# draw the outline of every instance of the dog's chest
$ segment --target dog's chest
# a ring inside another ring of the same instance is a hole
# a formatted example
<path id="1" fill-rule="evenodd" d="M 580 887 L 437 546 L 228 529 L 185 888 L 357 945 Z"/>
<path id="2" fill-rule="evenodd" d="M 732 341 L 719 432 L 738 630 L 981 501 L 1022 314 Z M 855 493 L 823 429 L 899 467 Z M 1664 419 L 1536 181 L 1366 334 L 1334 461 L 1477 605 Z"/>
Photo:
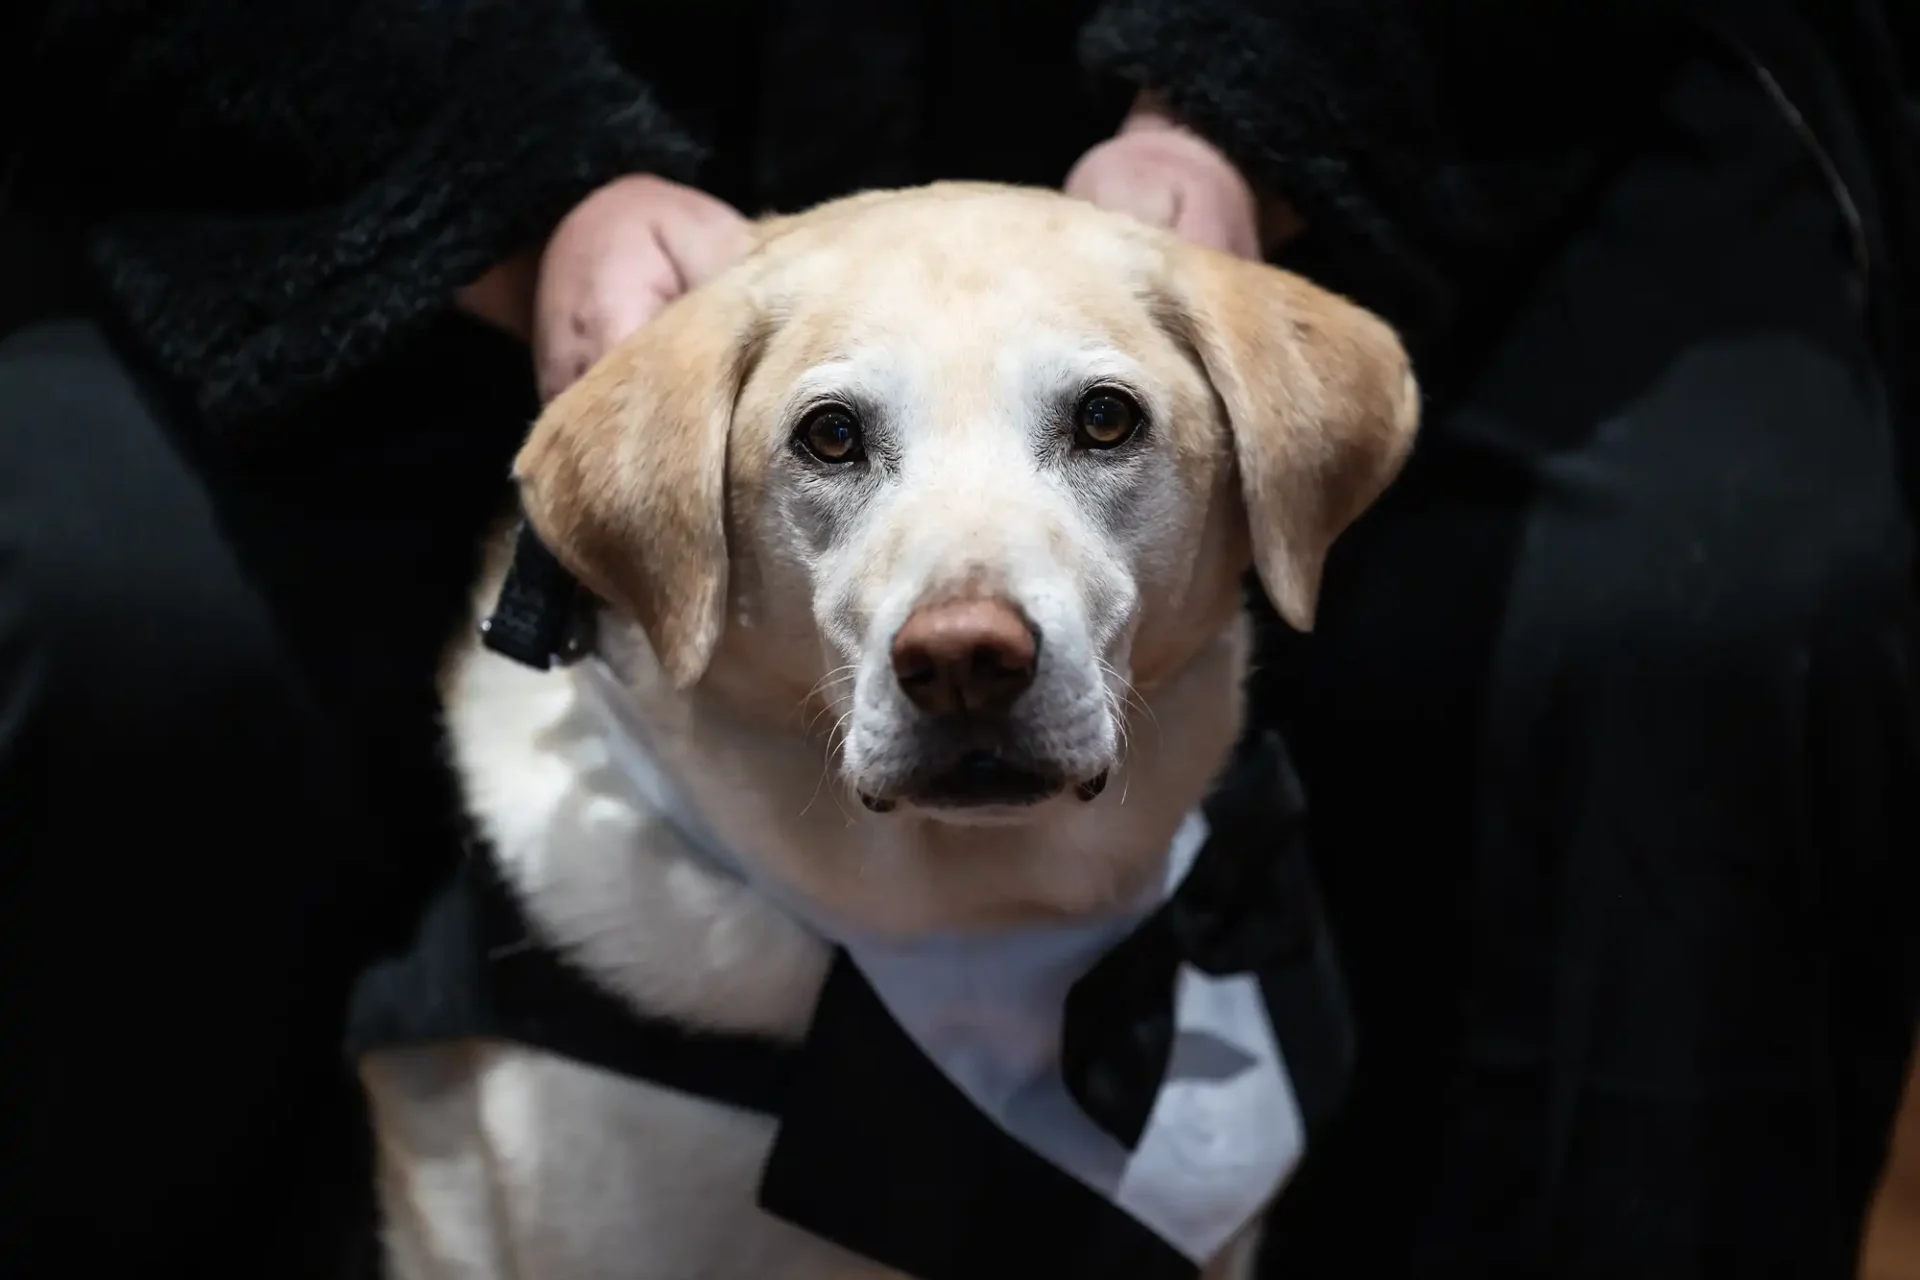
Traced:
<path id="1" fill-rule="evenodd" d="M 760 1212 L 754 1201 L 774 1130 L 773 1120 L 512 1043 L 468 1041 L 371 1053 L 361 1065 L 382 1142 L 381 1180 L 390 1256 L 398 1275 L 498 1280 L 682 1280 L 699 1275 L 768 1277 L 772 1280 L 864 1280 L 892 1275 Z M 675 831 L 608 766 L 566 680 L 487 662 L 468 674 L 485 714 L 453 728 L 458 764 L 496 862 L 547 940 L 638 1011 L 693 1027 L 797 1039 L 804 1033 L 830 955 L 827 947 L 749 889 L 688 854 Z"/>
<path id="2" fill-rule="evenodd" d="M 561 672 L 529 672 L 500 661 L 480 661 L 468 668 L 465 697 L 449 707 L 451 737 L 468 795 L 500 870 L 546 938 L 638 1011 L 713 1030 L 768 1034 L 797 1040 L 803 1034 L 830 957 L 828 946 L 746 883 L 691 852 L 674 824 L 640 797 L 609 753 L 605 731 Z"/>
<path id="3" fill-rule="evenodd" d="M 395 1275 L 525 1280 L 679 1280 L 698 1275 L 768 1277 L 772 1280 L 862 1280 L 892 1275 L 759 1211 L 755 1195 L 775 1130 L 771 1118 L 580 1063 L 517 1042 L 471 1040 L 373 1053 L 362 1065 L 382 1142 L 382 1192 Z M 617 971 L 622 994 L 638 1009 L 660 1010 L 685 1023 L 779 1035 L 805 1023 L 817 991 L 824 947 L 784 948 L 758 930 L 721 886 L 670 873 L 646 888 L 602 883 L 596 892 L 563 877 L 542 896 L 544 913 L 570 921 L 568 936 L 576 950 L 594 939 L 597 976 Z M 630 937 L 623 923 L 589 929 L 588 920 L 632 920 L 636 898 L 647 902 L 648 934 Z"/>
<path id="4" fill-rule="evenodd" d="M 550 1280 L 681 1280 L 698 1275 L 766 1277 L 770 1280 L 879 1280 L 893 1275 L 756 1210 L 753 1195 L 773 1134 L 772 1121 L 518 1047 L 492 1045 L 468 1050 L 425 1050 L 435 1054 L 470 1053 L 463 1105 L 440 1101 L 441 1132 L 433 1133 L 421 1098 L 406 1096 L 439 1070 L 414 1053 L 387 1056 L 369 1068 L 384 1132 L 406 1131 L 420 1148 L 404 1164 L 407 1187 L 385 1186 L 390 1216 L 394 1260 L 402 1274 Z M 396 1124 L 384 1112 L 405 1105 L 411 1115 Z"/>
<path id="5" fill-rule="evenodd" d="M 383 1141 L 383 1189 L 397 1274 L 543 1278 L 741 1276 L 878 1279 L 895 1275 L 758 1210 L 757 1191 L 776 1134 L 773 1121 L 514 1043 L 468 1043 L 379 1054 L 366 1068 Z M 830 953 L 820 941 L 753 889 L 686 852 L 673 825 L 633 797 L 562 680 L 497 670 L 471 682 L 495 687 L 449 710 L 463 778 L 505 878 L 546 940 L 640 1013 L 696 1027 L 798 1040 L 807 1029 Z M 461 726 L 462 710 L 485 704 L 486 715 Z"/>

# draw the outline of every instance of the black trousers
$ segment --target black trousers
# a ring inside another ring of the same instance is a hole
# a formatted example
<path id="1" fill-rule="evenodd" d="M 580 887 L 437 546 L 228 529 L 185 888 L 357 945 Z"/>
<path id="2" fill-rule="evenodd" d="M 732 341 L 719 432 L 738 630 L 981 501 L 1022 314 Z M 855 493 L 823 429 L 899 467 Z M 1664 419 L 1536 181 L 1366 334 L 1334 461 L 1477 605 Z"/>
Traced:
<path id="1" fill-rule="evenodd" d="M 460 321 L 422 338 L 393 366 L 257 440 L 209 445 L 98 325 L 73 319 L 31 326 L 0 342 L 0 991 L 0 1045 L 8 1062 L 1 1182 L 0 1270 L 16 1275 L 372 1275 L 370 1149 L 361 1098 L 340 1051 L 344 993 L 365 958 L 403 935 L 415 906 L 453 855 L 445 820 L 454 807 L 434 748 L 433 660 L 472 582 L 482 526 L 501 509 L 510 454 L 533 409 L 524 350 Z"/>
<path id="2" fill-rule="evenodd" d="M 1336 551 L 1312 640 L 1276 643 L 1261 700 L 1289 729 L 1313 810 L 1314 848 L 1349 969 L 1361 1039 L 1359 1083 L 1342 1132 L 1313 1154 L 1282 1205 L 1271 1254 L 1273 1276 L 1848 1277 L 1920 1008 L 1915 945 L 1920 909 L 1920 668 L 1910 495 L 1903 494 L 1885 373 L 1859 303 L 1855 237 L 1816 157 L 1739 58 L 1704 55 L 1680 74 L 1640 146 L 1512 309 L 1479 364 L 1433 409 L 1407 475 Z"/>
<path id="3" fill-rule="evenodd" d="M 1708 65 L 1681 87 L 1671 123 L 1536 283 L 1466 391 L 1436 413 L 1404 484 L 1338 551 L 1312 644 L 1274 643 L 1261 703 L 1293 733 L 1360 1019 L 1363 1070 L 1351 1111 L 1282 1202 L 1269 1261 L 1282 1276 L 1841 1277 L 1848 1265 L 1913 1027 L 1913 859 L 1920 799 L 1911 519 L 1893 482 L 1893 434 L 1849 282 L 1848 243 L 1829 191 L 1751 83 Z M 41 1261 L 8 1274 L 347 1274 L 368 1262 L 365 1122 L 335 1051 L 342 990 L 355 965 L 392 939 L 447 858 L 448 795 L 433 755 L 432 668 L 473 571 L 473 549 L 530 408 L 520 355 L 458 325 L 425 337 L 388 368 L 249 443 L 210 447 L 93 325 L 27 329 L 0 345 L 0 1040 L 29 1078 L 0 1098 L 24 1139 L 0 1141 L 1 1214 L 35 1228 Z"/>
<path id="4" fill-rule="evenodd" d="M 29 1232 L 32 1250 L 3 1264 L 17 1274 L 141 1273 L 211 1262 L 224 1273 L 242 1256 L 289 1257 L 295 1274 L 329 1275 L 324 1262 L 352 1193 L 355 1112 L 327 1031 L 344 972 L 344 858 L 365 856 L 366 816 L 314 694 L 297 676 L 259 592 L 242 574 L 198 479 L 181 464 L 152 405 L 93 329 L 77 324 L 32 329 L 0 344 L 0 854 L 4 858 L 5 1046 L 25 1079 L 9 1090 L 7 1239 Z"/>

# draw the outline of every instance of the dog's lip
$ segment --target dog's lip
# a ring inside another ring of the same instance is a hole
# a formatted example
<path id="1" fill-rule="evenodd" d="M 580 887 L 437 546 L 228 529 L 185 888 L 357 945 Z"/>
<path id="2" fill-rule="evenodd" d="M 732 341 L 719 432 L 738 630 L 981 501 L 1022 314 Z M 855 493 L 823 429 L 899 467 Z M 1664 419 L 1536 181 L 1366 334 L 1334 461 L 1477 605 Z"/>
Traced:
<path id="1" fill-rule="evenodd" d="M 1064 790 L 1067 782 L 1057 771 L 1011 759 L 991 751 L 971 751 L 948 766 L 920 777 L 901 790 L 900 797 L 923 809 L 1027 808 L 1053 798 Z"/>

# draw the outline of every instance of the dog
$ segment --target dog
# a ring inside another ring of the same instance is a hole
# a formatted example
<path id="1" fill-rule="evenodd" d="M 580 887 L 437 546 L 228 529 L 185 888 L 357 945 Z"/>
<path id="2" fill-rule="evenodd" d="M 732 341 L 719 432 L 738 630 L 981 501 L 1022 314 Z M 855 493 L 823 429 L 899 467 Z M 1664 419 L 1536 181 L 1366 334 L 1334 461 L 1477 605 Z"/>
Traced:
<path id="1" fill-rule="evenodd" d="M 1391 483 L 1415 436 L 1420 397 L 1401 341 L 1378 317 L 1287 272 L 1184 244 L 1165 231 L 1043 191 L 975 183 L 862 194 L 761 223 L 745 261 L 671 305 L 546 408 L 514 464 L 524 519 L 599 603 L 597 651 L 690 808 L 755 874 L 723 875 L 608 764 L 605 720 L 589 713 L 572 672 L 516 665 L 467 635 L 452 648 L 443 677 L 445 731 L 469 816 L 529 921 L 599 985 L 646 1014 L 705 1029 L 797 1040 L 806 1035 L 832 948 L 763 884 L 881 939 L 1054 926 L 1114 911 L 1164 874 L 1169 847 L 1240 737 L 1251 641 L 1242 582 L 1250 565 L 1281 618 L 1308 629 L 1329 544 Z M 772 1120 L 509 1042 L 480 1038 L 364 1054 L 390 1273 L 400 1277 L 836 1280 L 899 1275 L 756 1208 L 755 1186 L 775 1135 Z M 513 544 L 503 532 L 474 595 L 477 624 L 500 593 Z M 1256 1226 L 1208 1265 L 1209 1277 L 1248 1275 Z"/>

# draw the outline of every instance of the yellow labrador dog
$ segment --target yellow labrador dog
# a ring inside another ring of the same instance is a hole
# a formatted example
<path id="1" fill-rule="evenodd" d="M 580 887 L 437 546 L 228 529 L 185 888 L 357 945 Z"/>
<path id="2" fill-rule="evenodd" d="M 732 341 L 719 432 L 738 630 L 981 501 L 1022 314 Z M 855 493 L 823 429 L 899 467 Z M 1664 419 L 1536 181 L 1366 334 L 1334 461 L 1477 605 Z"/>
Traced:
<path id="1" fill-rule="evenodd" d="M 1182 819 L 1208 790 L 1239 734 L 1250 638 L 1239 592 L 1249 563 L 1284 619 L 1308 627 L 1328 546 L 1395 476 L 1415 432 L 1419 398 L 1400 342 L 1376 317 L 1285 272 L 1189 246 L 1160 231 L 1044 191 L 949 184 L 853 197 L 765 225 L 745 262 L 666 310 L 549 407 L 515 464 L 525 515 L 565 567 L 602 601 L 598 650 L 688 804 L 760 879 L 886 939 L 1080 919 L 1132 900 L 1159 875 Z M 775 1131 L 769 1120 L 506 1042 L 478 1041 L 371 1054 L 362 1063 L 378 1126 L 386 1236 L 394 1275 L 529 1280 L 801 1280 L 894 1275 L 756 1209 L 755 1186 Z M 747 881 L 716 873 L 607 762 L 605 719 L 590 714 L 574 671 L 535 670 L 463 641 L 444 679 L 446 729 L 469 812 L 536 930 L 631 1007 L 698 1027 L 801 1037 L 830 955 L 820 937 Z M 1209 1275 L 1244 1275 L 1252 1231 L 1214 1261 Z M 489 609 L 505 572 L 505 541 L 475 605 Z"/>

